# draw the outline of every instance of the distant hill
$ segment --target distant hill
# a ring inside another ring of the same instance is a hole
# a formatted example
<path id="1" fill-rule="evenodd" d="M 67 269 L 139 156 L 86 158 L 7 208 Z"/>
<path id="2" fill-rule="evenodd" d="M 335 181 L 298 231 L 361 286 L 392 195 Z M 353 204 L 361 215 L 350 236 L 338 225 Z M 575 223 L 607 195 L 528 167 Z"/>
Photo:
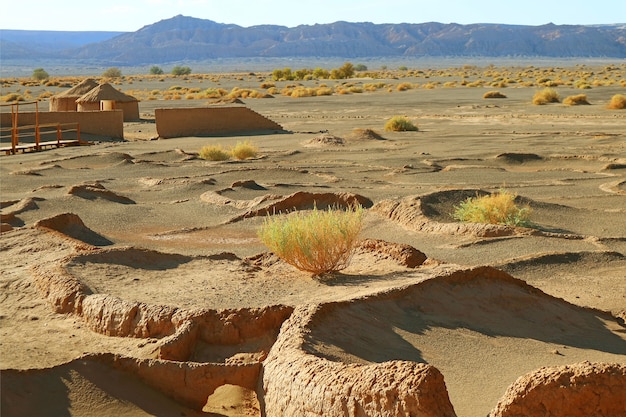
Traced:
<path id="1" fill-rule="evenodd" d="M 24 59 L 29 57 L 48 58 L 54 58 L 58 52 L 74 49 L 90 44 L 105 41 L 127 32 L 83 31 L 41 31 L 19 30 L 8 30 L 0 29 L 0 56 L 4 59 Z"/>
<path id="2" fill-rule="evenodd" d="M 404 24 L 385 24 L 338 22 L 327 24 L 303 25 L 291 28 L 283 26 L 266 25 L 246 27 L 179 15 L 128 33 L 102 32 L 73 32 L 1 31 L 1 59 L 34 59 L 53 58 L 90 62 L 106 62 L 111 65 L 137 65 L 201 61 L 219 58 L 284 57 L 429 57 L 471 56 L 484 57 L 626 58 L 626 24 L 588 26 L 547 24 L 540 26 L 531 26 L 492 24 L 475 24 L 467 25 L 434 23 Z"/>

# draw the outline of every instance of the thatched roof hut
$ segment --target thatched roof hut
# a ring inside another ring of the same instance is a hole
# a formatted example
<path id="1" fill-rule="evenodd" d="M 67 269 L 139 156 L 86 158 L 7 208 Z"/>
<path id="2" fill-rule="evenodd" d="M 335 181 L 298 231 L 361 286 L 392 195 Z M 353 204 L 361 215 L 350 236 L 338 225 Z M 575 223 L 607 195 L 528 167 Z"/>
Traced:
<path id="1" fill-rule="evenodd" d="M 94 79 L 88 78 L 70 89 L 51 97 L 49 103 L 49 111 L 77 111 L 77 105 L 76 100 L 94 88 L 98 86 L 98 84 Z"/>
<path id="2" fill-rule="evenodd" d="M 104 83 L 97 86 L 76 100 L 78 107 L 78 111 L 96 111 L 101 110 L 101 102 L 105 101 L 114 102 L 114 109 L 119 109 L 123 110 L 124 116 L 124 121 L 131 121 L 139 119 L 139 111 L 137 99 L 118 90 L 113 87 L 108 83 Z"/>

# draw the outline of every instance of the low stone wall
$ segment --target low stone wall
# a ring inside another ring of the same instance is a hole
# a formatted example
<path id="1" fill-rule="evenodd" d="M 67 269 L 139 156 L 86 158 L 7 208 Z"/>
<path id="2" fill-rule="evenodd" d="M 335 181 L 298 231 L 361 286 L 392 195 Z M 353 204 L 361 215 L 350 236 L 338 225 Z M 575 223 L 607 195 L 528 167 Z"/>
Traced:
<path id="1" fill-rule="evenodd" d="M 216 107 L 194 108 L 161 108 L 155 109 L 156 127 L 159 138 L 169 138 L 189 136 L 201 136 L 222 135 L 263 131 L 284 131 L 280 125 L 246 107 L 240 106 L 236 107 Z"/>
<path id="2" fill-rule="evenodd" d="M 105 136 L 112 138 L 120 139 L 124 139 L 124 115 L 121 109 L 112 111 L 72 112 L 39 112 L 39 124 L 58 123 L 78 123 L 80 128 L 81 133 Z M 36 116 L 36 112 L 20 112 L 18 115 L 18 126 L 35 125 Z M 11 120 L 11 114 L 4 112 L 0 114 L 0 124 L 4 127 L 9 127 L 12 125 Z"/>

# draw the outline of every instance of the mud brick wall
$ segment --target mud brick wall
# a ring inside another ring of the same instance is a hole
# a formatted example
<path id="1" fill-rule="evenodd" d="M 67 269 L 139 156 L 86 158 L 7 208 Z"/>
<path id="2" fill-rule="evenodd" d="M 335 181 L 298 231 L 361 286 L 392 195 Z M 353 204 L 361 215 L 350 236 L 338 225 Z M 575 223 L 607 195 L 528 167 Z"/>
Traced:
<path id="1" fill-rule="evenodd" d="M 156 127 L 159 138 L 169 138 L 189 136 L 204 136 L 259 132 L 260 131 L 284 131 L 280 125 L 246 107 L 219 107 L 207 108 L 165 108 L 155 109 Z"/>
<path id="2" fill-rule="evenodd" d="M 122 139 L 124 136 L 124 115 L 121 109 L 112 111 L 69 112 L 39 112 L 39 124 L 58 123 L 78 123 L 80 128 L 81 133 L 98 135 Z M 35 125 L 36 116 L 36 112 L 22 112 L 20 111 L 18 115 L 18 126 Z M 11 114 L 7 112 L 0 113 L 0 124 L 4 127 L 11 127 Z"/>

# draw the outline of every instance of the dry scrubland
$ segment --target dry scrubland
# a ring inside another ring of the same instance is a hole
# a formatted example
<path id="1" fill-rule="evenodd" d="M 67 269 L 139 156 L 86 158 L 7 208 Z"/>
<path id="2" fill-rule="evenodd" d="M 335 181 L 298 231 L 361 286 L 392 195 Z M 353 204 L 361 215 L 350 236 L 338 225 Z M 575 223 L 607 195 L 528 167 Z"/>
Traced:
<path id="1" fill-rule="evenodd" d="M 418 405 L 459 417 L 510 415 L 516 387 L 549 387 L 560 372 L 569 372 L 571 386 L 584 386 L 572 412 L 594 413 L 606 381 L 577 385 L 578 378 L 600 371 L 624 375 L 626 363 L 626 111 L 609 105 L 626 92 L 626 65 L 560 68 L 471 67 L 359 73 L 349 80 L 274 80 L 271 73 L 126 76 L 111 80 L 119 89 L 140 99 L 141 122 L 125 123 L 126 142 L 91 136 L 95 145 L 0 157 L 2 200 L 0 339 L 3 415 L 137 416 L 158 415 L 217 416 L 304 415 L 340 415 L 361 409 L 370 414 L 418 412 L 411 395 L 433 394 Z M 272 256 L 257 234 L 270 215 L 286 211 L 350 207 L 363 206 L 360 238 L 348 268 L 330 276 L 314 277 Z M 288 133 L 155 140 L 154 108 L 205 105 L 236 99 L 283 126 Z M 523 227 L 461 223 L 453 213 L 463 201 L 496 192 L 505 188 L 530 215 Z M 2 99 L 44 99 L 80 81 L 56 76 L 43 83 L 20 79 L 2 79 Z M 386 122 L 401 115 L 417 130 L 385 130 Z M 560 101 L 533 105 L 534 96 L 548 88 L 557 93 Z M 546 406 L 559 406 L 555 393 L 536 389 Z M 210 160 L 209 150 L 223 153 L 224 160 Z M 529 380 L 517 378 L 548 366 Z M 244 144 L 255 152 L 233 152 Z M 626 415 L 608 407 L 606 415 Z M 626 404 L 623 394 L 612 406 Z M 536 415 L 526 403 L 524 415 Z"/>

